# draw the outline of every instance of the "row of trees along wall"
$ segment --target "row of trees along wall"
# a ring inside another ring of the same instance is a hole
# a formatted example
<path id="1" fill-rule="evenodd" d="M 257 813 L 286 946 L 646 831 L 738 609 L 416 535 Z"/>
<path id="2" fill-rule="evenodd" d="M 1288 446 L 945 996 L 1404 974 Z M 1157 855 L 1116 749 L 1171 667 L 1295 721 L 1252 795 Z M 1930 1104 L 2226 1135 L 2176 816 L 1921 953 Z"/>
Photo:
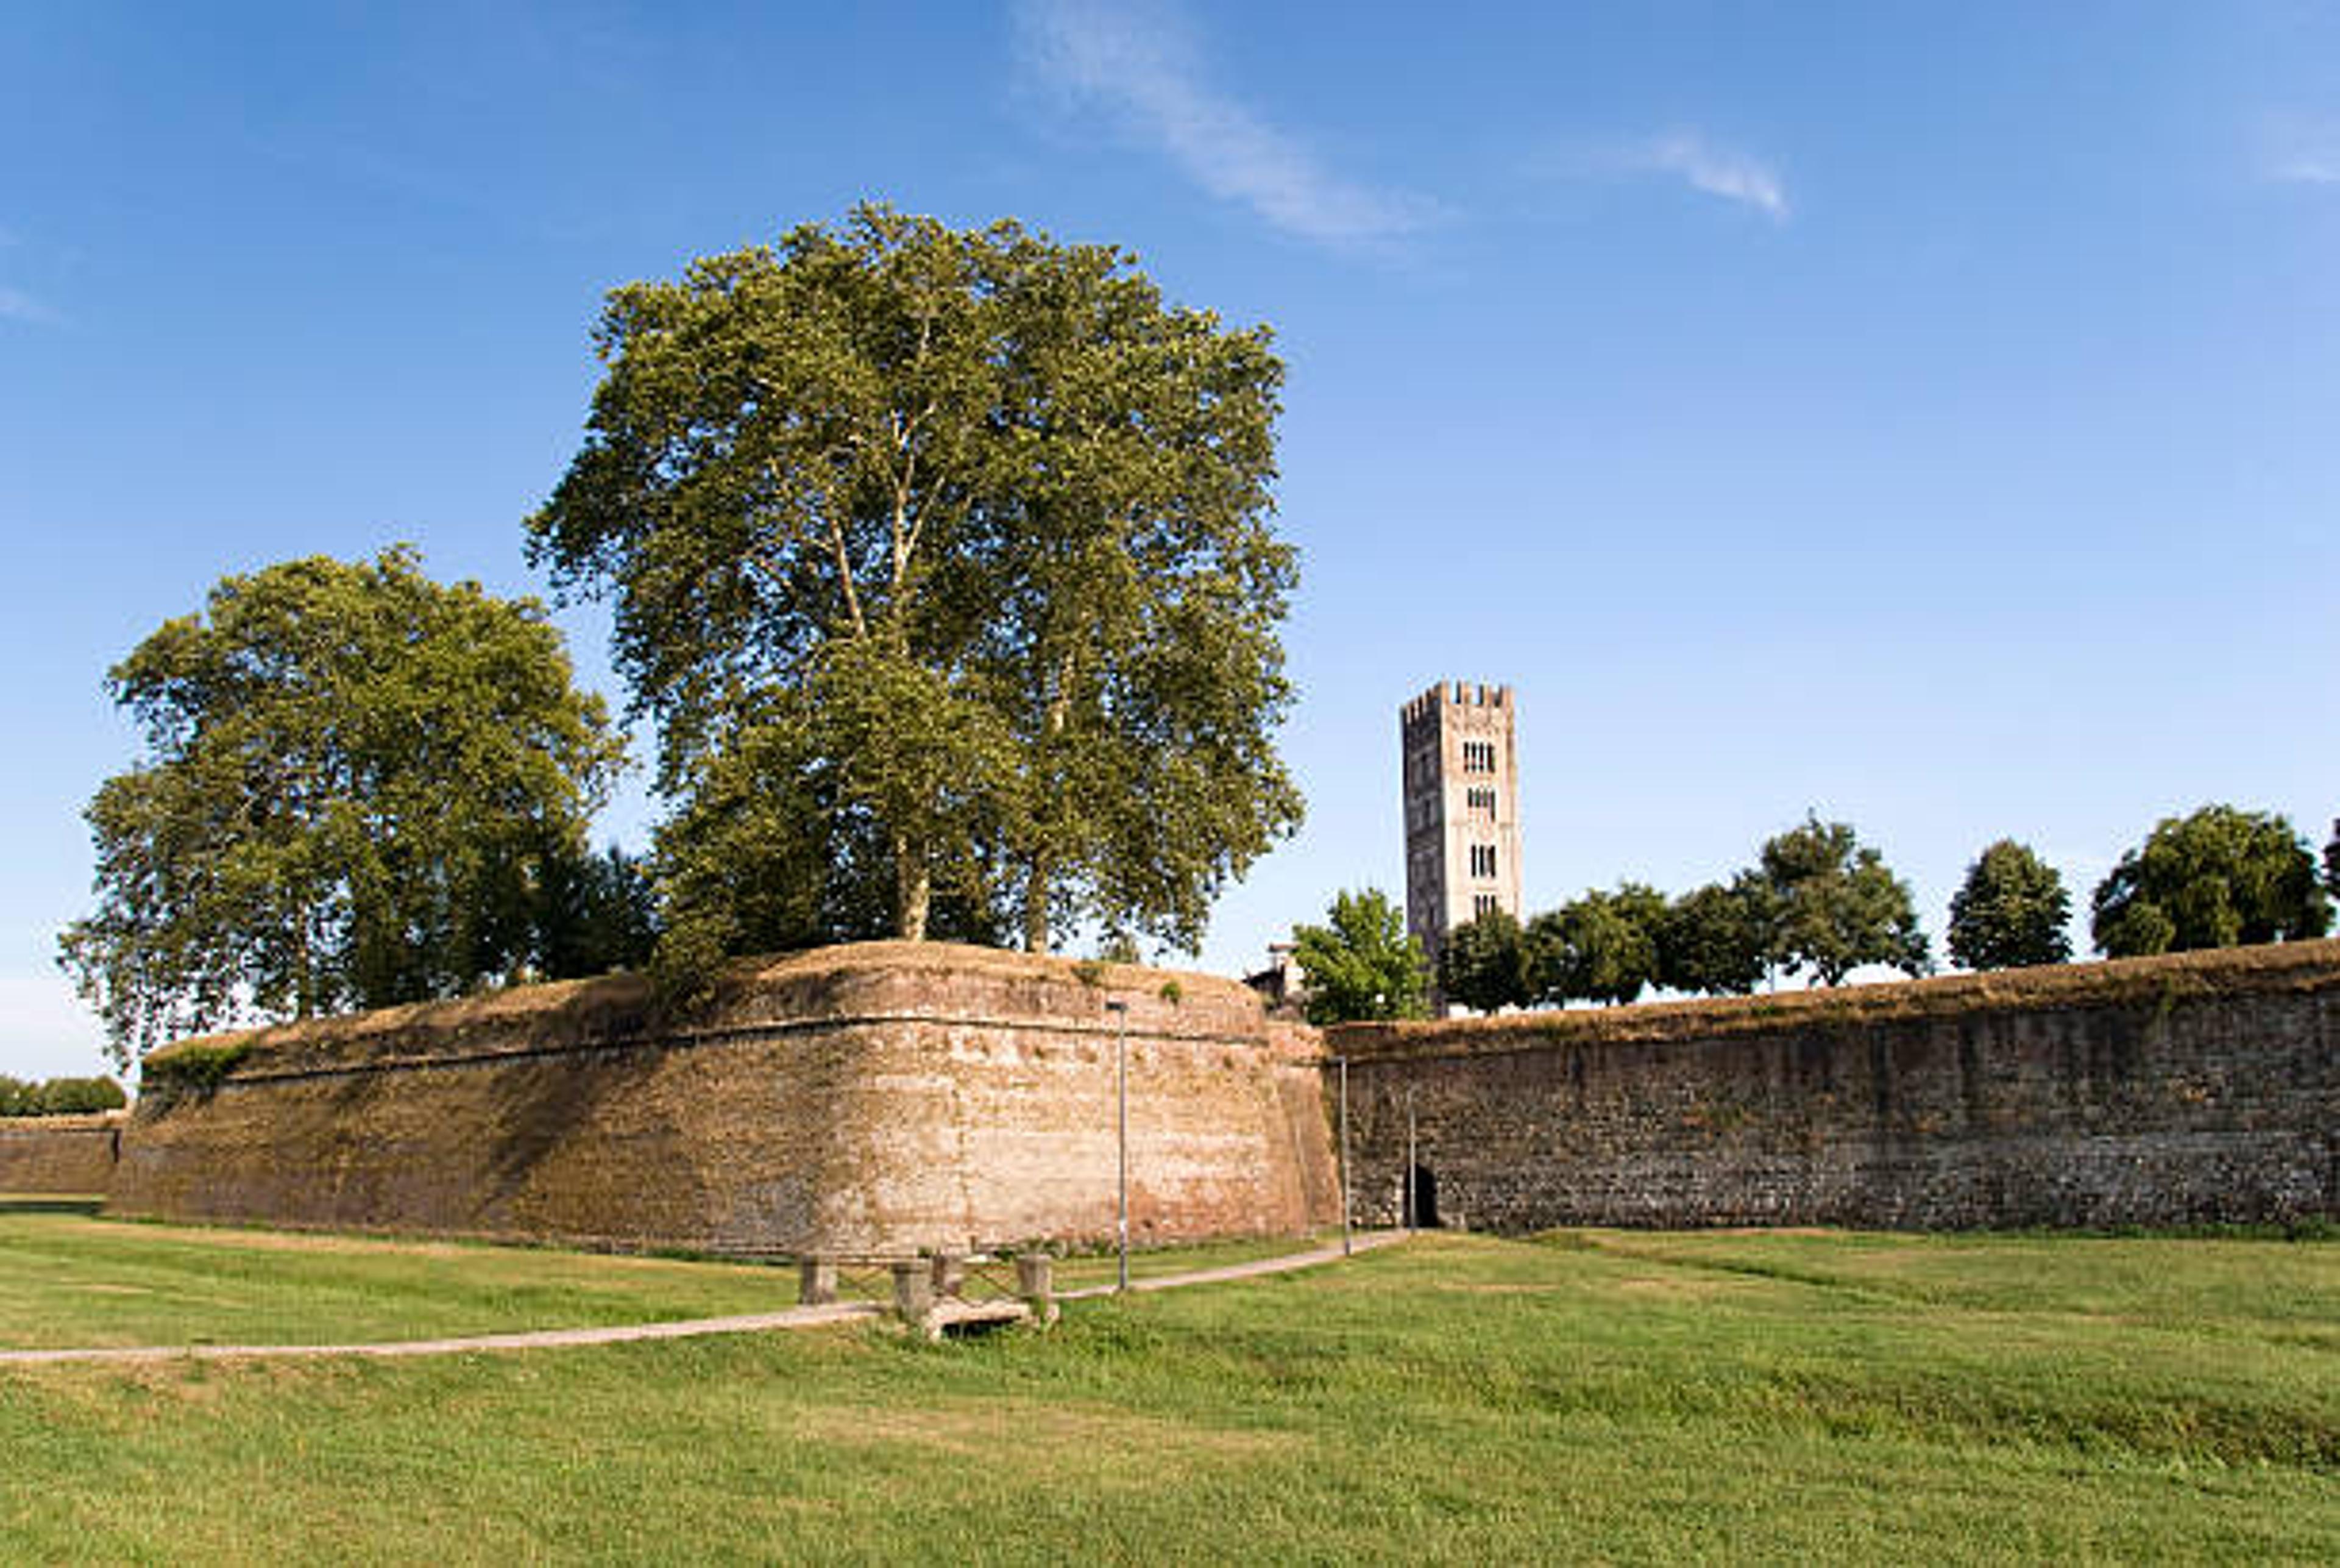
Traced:
<path id="1" fill-rule="evenodd" d="M 1931 945 L 1919 928 L 1909 888 L 1846 824 L 1812 818 L 1765 842 L 1755 867 L 1670 899 L 1652 888 L 1626 881 L 1611 893 L 1594 889 L 1524 926 L 1498 910 L 1455 929 L 1439 956 L 1438 987 L 1445 1000 L 1482 1011 L 1581 1000 L 1629 1003 L 1651 985 L 1682 993 L 1747 994 L 1782 972 L 1835 986 L 1862 965 L 1888 965 L 1913 977 L 1932 971 Z M 2321 937 L 2330 928 L 2332 899 L 2340 897 L 2340 821 L 2324 855 L 2321 884 L 2313 849 L 2283 816 L 2215 804 L 2159 822 L 2143 843 L 2127 853 L 2093 893 L 2091 928 L 2097 951 L 2115 958 Z M 1948 951 L 1958 967 L 1981 971 L 2061 963 L 2069 958 L 2070 899 L 2057 871 L 2024 845 L 2002 839 L 1979 854 L 1950 904 Z M 1361 1010 L 1337 984 L 1321 987 L 1320 1021 L 1411 1016 L 1403 1007 Z M 1304 928 L 1301 957 L 1329 975 L 1362 945 L 1353 938 L 1311 944 Z M 1373 981 L 1379 995 L 1405 997 L 1407 978 L 1382 962 Z"/>
<path id="2" fill-rule="evenodd" d="M 1513 1232 L 1574 1224 L 1671 1226 L 1797 1224 L 1934 1227 L 2162 1225 L 2340 1218 L 2340 941 L 2321 940 L 1788 995 L 1439 1022 L 1348 1024 L 1328 1031 L 1328 1049 L 1349 1060 L 1353 1187 L 1367 1222 L 1395 1223 L 1411 1178 L 1423 1216 Z"/>

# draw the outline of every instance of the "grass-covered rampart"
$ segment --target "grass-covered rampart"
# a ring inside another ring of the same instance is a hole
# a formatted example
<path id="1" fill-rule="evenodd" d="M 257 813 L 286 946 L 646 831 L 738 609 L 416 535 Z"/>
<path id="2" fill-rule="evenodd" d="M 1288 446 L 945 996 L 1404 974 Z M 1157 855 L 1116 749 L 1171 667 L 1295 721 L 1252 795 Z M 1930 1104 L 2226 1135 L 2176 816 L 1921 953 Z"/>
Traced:
<path id="1" fill-rule="evenodd" d="M 2161 1013 L 2187 1001 L 2340 989 L 2340 938 L 1976 973 L 1956 973 L 1919 979 L 1728 997 L 1665 1000 L 1626 1007 L 1505 1013 L 1495 1017 L 1338 1025 L 1327 1033 L 1330 1051 L 1353 1058 L 1486 1054 L 1567 1043 L 1700 1041 L 1795 1030 L 1844 1030 L 1913 1019 L 1976 1017 L 1998 1012 L 2140 1007 Z"/>

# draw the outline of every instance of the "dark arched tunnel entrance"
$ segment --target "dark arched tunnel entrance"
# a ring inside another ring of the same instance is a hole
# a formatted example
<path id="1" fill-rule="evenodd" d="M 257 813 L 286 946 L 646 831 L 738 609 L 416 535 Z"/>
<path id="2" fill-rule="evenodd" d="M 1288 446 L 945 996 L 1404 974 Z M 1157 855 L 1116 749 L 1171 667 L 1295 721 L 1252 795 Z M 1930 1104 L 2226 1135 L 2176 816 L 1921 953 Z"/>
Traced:
<path id="1" fill-rule="evenodd" d="M 1408 1223 L 1412 1228 L 1438 1228 L 1442 1223 L 1439 1216 L 1437 1181 L 1434 1172 L 1425 1166 L 1417 1164 L 1411 1167 Z"/>

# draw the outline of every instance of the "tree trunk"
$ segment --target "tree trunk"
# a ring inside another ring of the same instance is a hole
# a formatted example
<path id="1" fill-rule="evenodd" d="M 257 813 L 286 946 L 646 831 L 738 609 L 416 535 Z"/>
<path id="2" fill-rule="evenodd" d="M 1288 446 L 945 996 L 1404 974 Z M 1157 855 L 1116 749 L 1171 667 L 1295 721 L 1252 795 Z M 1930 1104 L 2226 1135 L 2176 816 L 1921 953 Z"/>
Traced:
<path id="1" fill-rule="evenodd" d="M 1046 853 L 1035 853 L 1030 862 L 1023 911 L 1023 938 L 1026 952 L 1045 955 L 1049 949 L 1050 937 L 1048 898 L 1050 880 L 1050 858 Z"/>
<path id="2" fill-rule="evenodd" d="M 921 855 L 906 839 L 897 834 L 893 844 L 897 875 L 897 935 L 903 939 L 922 942 L 925 938 L 931 897 L 931 875 Z"/>

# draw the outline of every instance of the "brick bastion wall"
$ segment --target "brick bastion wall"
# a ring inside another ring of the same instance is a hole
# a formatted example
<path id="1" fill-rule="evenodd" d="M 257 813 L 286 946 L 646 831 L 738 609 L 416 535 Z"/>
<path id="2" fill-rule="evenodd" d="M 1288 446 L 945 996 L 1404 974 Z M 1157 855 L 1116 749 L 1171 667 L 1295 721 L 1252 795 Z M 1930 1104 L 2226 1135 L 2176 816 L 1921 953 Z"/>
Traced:
<path id="1" fill-rule="evenodd" d="M 1759 997 L 1412 1024 L 1342 1026 L 1327 1032 L 1327 1051 L 1348 1058 L 1353 1184 L 1361 1219 L 1389 1224 L 1400 1216 L 1411 1109 L 1418 1199 L 1443 1221 L 1514 1232 L 1572 1224 L 1651 1226 L 1814 1224 L 1879 1227 L 2165 1225 L 2340 1217 L 2340 947 L 2330 940 Z"/>
<path id="2" fill-rule="evenodd" d="M 153 1057 L 112 1184 L 111 1212 L 175 1218 L 544 1238 L 631 1248 L 677 1246 L 739 1253 L 858 1252 L 1111 1236 L 1115 1225 L 1115 1018 L 1106 1002 L 1126 1003 L 1132 1231 L 1138 1239 L 1301 1231 L 1338 1216 L 1314 1039 L 1266 1018 L 1254 994 L 1225 979 L 927 944 L 874 943 L 817 950 L 733 974 L 709 1006 L 683 1018 L 659 1017 L 633 977 L 550 985 L 187 1042 Z"/>
<path id="3" fill-rule="evenodd" d="M 104 1194 L 112 1184 L 115 1163 L 115 1145 L 125 1118 L 122 1112 L 0 1118 L 0 1194 Z"/>

